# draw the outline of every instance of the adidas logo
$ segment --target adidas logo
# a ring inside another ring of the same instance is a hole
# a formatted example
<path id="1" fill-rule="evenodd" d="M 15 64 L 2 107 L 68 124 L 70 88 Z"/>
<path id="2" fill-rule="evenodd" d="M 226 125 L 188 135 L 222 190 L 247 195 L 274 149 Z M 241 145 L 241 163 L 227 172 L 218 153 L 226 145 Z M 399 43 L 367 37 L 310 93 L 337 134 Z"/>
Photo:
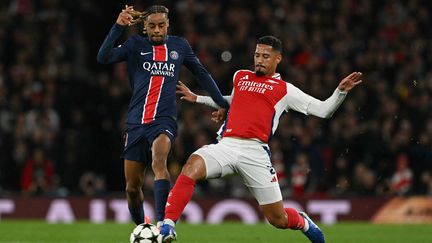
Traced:
<path id="1" fill-rule="evenodd" d="M 247 75 L 241 78 L 239 79 L 242 80 L 248 80 L 249 79 L 249 75 Z"/>
<path id="2" fill-rule="evenodd" d="M 275 176 L 274 175 L 271 181 L 271 183 L 276 182 L 277 182 L 277 177 Z"/>

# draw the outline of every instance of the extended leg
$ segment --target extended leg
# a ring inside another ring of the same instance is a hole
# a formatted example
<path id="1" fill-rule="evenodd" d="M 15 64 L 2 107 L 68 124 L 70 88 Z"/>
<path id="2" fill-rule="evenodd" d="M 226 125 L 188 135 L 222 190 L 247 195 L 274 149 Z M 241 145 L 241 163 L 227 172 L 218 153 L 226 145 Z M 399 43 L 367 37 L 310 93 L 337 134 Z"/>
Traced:
<path id="1" fill-rule="evenodd" d="M 296 210 L 292 208 L 284 208 L 282 200 L 274 203 L 263 205 L 261 205 L 262 210 L 264 215 L 270 223 L 277 228 L 284 229 L 302 230 L 302 231 L 308 238 L 313 243 L 324 243 L 324 237 L 322 232 L 316 224 L 304 213 L 300 213 Z"/>
<path id="2" fill-rule="evenodd" d="M 128 160 L 124 160 L 124 168 L 126 183 L 126 195 L 128 203 L 128 207 L 133 221 L 137 225 L 144 223 L 144 218 L 143 201 L 144 199 L 142 189 L 144 179 L 145 165 L 136 161 Z"/>

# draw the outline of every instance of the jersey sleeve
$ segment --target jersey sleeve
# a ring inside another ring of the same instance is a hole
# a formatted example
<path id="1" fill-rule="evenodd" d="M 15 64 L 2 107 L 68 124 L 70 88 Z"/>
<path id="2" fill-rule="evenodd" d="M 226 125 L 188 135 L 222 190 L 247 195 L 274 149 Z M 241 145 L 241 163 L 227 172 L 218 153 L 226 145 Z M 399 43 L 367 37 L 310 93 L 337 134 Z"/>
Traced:
<path id="1" fill-rule="evenodd" d="M 308 113 L 322 118 L 330 118 L 343 102 L 347 94 L 347 92 L 343 92 L 338 89 L 336 89 L 330 97 L 324 101 L 321 101 L 316 99 L 312 99 L 308 107 Z"/>
<path id="2" fill-rule="evenodd" d="M 287 93 L 285 99 L 285 110 L 293 109 L 294 110 L 302 113 L 307 115 L 308 113 L 308 107 L 313 97 L 305 93 L 291 83 L 287 83 Z"/>
<path id="3" fill-rule="evenodd" d="M 130 38 L 124 43 L 115 48 L 114 47 L 116 41 L 121 35 L 123 33 L 124 27 L 115 23 L 106 37 L 99 50 L 97 57 L 97 61 L 102 64 L 109 64 L 127 60 L 128 54 L 133 47 L 133 42 Z"/>
<path id="4" fill-rule="evenodd" d="M 319 100 L 305 93 L 298 88 L 291 84 L 287 83 L 288 92 L 285 100 L 286 102 L 286 110 L 292 109 L 307 115 L 313 115 L 322 118 L 330 118 L 339 107 L 341 105 L 347 94 L 346 92 L 343 92 L 338 89 L 336 89 L 330 97 L 324 101 Z"/>
<path id="5" fill-rule="evenodd" d="M 229 107 L 229 105 L 222 95 L 214 80 L 196 56 L 188 42 L 185 39 L 185 45 L 184 43 L 185 48 L 184 65 L 194 74 L 197 79 L 199 83 L 209 94 L 212 98 L 220 107 L 227 108 Z"/>
<path id="6" fill-rule="evenodd" d="M 219 106 L 218 106 L 210 96 L 197 96 L 196 104 L 197 103 L 203 104 L 209 106 L 213 108 L 219 109 L 221 107 Z M 224 99 L 230 104 L 231 104 L 232 98 L 232 96 L 223 96 Z"/>

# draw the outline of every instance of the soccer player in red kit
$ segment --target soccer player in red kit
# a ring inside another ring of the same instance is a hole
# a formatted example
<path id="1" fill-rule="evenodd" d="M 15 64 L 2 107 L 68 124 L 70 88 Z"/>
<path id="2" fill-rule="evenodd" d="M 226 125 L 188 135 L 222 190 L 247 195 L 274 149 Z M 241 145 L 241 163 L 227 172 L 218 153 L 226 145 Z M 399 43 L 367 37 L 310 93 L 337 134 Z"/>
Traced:
<path id="1" fill-rule="evenodd" d="M 278 64 L 282 58 L 282 42 L 274 36 L 266 36 L 259 39 L 254 55 L 255 71 L 239 70 L 234 74 L 232 95 L 224 98 L 231 103 L 228 117 L 223 129 L 222 138 L 217 144 L 207 145 L 199 149 L 190 156 L 168 197 L 165 212 L 165 219 L 161 229 L 161 233 L 165 243 L 176 239 L 175 223 L 180 217 L 185 207 L 192 197 L 196 181 L 206 179 L 222 177 L 231 174 L 237 174 L 241 176 L 244 182 L 258 202 L 266 219 L 277 228 L 299 230 L 303 232 L 312 243 L 325 243 L 323 232 L 304 212 L 298 212 L 292 208 L 284 208 L 277 177 L 270 160 L 270 151 L 267 143 L 277 127 L 281 115 L 290 109 L 324 118 L 330 118 L 343 101 L 349 91 L 361 82 L 361 73 L 355 72 L 343 79 L 330 97 L 324 101 L 318 100 L 306 94 L 293 85 L 282 80 L 279 74 L 275 73 Z M 182 89 L 180 84 L 178 93 L 183 94 L 183 99 L 211 105 L 216 105 L 208 98 L 195 95 Z M 220 121 L 223 109 L 213 113 L 213 120 Z"/>

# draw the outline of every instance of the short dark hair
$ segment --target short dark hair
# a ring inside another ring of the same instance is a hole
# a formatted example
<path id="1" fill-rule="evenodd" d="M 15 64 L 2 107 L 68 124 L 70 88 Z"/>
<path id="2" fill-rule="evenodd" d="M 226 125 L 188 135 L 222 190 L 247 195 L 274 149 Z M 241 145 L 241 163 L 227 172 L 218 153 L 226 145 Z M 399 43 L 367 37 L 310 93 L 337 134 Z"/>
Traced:
<path id="1" fill-rule="evenodd" d="M 259 37 L 257 45 L 258 44 L 262 44 L 272 46 L 273 50 L 277 51 L 282 54 L 283 50 L 283 48 L 281 40 L 280 40 L 274 36 L 264 36 L 260 38 Z"/>
<path id="2" fill-rule="evenodd" d="M 169 10 L 168 8 L 162 5 L 153 5 L 149 7 L 144 11 L 146 17 L 152 14 L 158 13 L 162 13 L 166 14 L 167 19 L 168 18 Z"/>

